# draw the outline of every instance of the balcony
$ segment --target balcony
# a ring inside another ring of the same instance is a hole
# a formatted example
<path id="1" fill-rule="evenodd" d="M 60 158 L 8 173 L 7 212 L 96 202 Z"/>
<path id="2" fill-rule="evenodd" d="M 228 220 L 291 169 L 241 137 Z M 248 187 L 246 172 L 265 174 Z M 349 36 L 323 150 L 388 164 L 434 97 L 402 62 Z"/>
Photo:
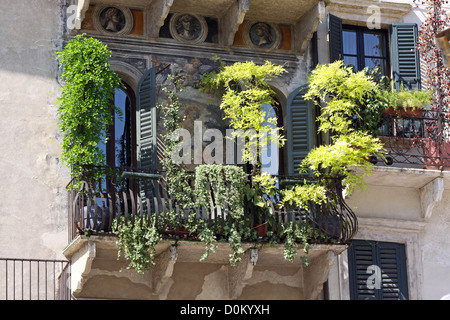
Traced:
<path id="1" fill-rule="evenodd" d="M 379 166 L 387 166 L 418 169 L 447 170 L 450 168 L 450 148 L 448 132 L 449 124 L 448 118 L 443 114 L 439 114 L 435 111 L 425 110 L 418 110 L 407 112 L 402 110 L 400 113 L 385 113 L 383 116 L 383 124 L 381 128 L 379 137 L 383 142 L 386 150 L 385 159 L 373 158 L 373 163 Z"/>
<path id="2" fill-rule="evenodd" d="M 294 177 L 279 177 L 279 184 L 284 187 L 293 183 L 318 183 L 326 185 L 328 199 L 325 205 L 310 204 L 310 211 L 288 206 L 280 207 L 276 197 L 262 197 L 264 203 L 256 205 L 250 201 L 243 201 L 244 215 L 240 223 L 234 221 L 229 210 L 214 203 L 216 196 L 210 187 L 211 208 L 195 207 L 182 209 L 167 192 L 168 188 L 164 173 L 133 169 L 115 169 L 108 177 L 95 183 L 82 181 L 79 188 L 69 192 L 69 236 L 72 241 L 63 252 L 72 262 L 72 280 L 73 296 L 78 299 L 89 298 L 176 299 L 211 298 L 211 294 L 221 299 L 234 299 L 245 296 L 245 289 L 251 287 L 253 270 L 264 271 L 265 281 L 271 282 L 269 273 L 275 270 L 295 274 L 299 272 L 302 282 L 297 284 L 293 294 L 271 296 L 270 293 L 255 293 L 248 297 L 266 299 L 292 298 L 317 299 L 322 290 L 334 257 L 346 249 L 348 242 L 357 231 L 357 218 L 343 199 L 340 183 L 330 179 L 317 180 Z M 113 231 L 114 218 L 122 217 L 133 224 L 142 223 L 149 217 L 154 217 L 158 232 L 162 237 L 155 249 L 154 265 L 141 276 L 132 270 L 126 270 L 128 261 L 118 255 L 116 243 L 117 237 Z M 205 270 L 213 266 L 223 271 L 221 280 L 216 279 L 212 287 L 225 286 L 226 292 L 207 294 L 208 289 L 204 288 L 195 294 L 167 289 L 172 280 L 182 276 L 188 281 L 205 281 L 208 274 Z M 297 225 L 300 230 L 307 230 L 307 252 L 303 251 L 305 244 L 296 240 L 297 256 L 293 262 L 285 260 L 286 231 L 291 224 Z M 213 232 L 218 244 L 215 252 L 211 252 L 205 261 L 199 262 L 206 248 L 199 234 L 202 230 L 190 228 L 194 222 L 201 222 Z M 227 243 L 233 224 L 241 234 L 242 248 L 241 261 L 235 266 L 230 265 L 231 246 Z M 204 273 L 205 280 L 192 279 L 188 275 L 194 267 L 199 277 Z M 298 257 L 306 258 L 309 265 L 305 266 Z"/>

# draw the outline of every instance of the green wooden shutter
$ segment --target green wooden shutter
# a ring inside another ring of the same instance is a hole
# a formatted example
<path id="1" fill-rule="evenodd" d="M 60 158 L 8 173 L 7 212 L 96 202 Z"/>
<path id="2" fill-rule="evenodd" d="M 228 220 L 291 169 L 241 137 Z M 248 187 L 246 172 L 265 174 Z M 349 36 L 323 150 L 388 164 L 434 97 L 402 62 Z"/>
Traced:
<path id="1" fill-rule="evenodd" d="M 403 244 L 384 242 L 354 240 L 348 251 L 350 292 L 350 298 L 353 300 L 404 300 L 408 299 L 408 289 L 406 269 L 406 259 L 405 248 Z M 380 278 L 376 278 L 379 271 Z"/>
<path id="2" fill-rule="evenodd" d="M 391 54 L 393 74 L 393 79 L 395 82 L 396 88 L 399 89 L 401 82 L 406 89 L 420 89 L 421 84 L 420 65 L 420 59 L 418 51 L 416 48 L 417 37 L 418 33 L 418 28 L 416 24 L 393 24 L 391 28 Z"/>
<path id="3" fill-rule="evenodd" d="M 155 72 L 155 68 L 151 68 L 145 72 L 138 85 L 137 94 L 136 123 L 137 123 L 137 155 L 138 167 L 145 169 L 156 169 L 157 165 L 156 136 L 156 103 Z"/>
<path id="4" fill-rule="evenodd" d="M 333 15 L 329 14 L 328 17 L 329 44 L 330 54 L 330 61 L 331 63 L 337 60 L 342 60 L 343 46 L 342 23 L 342 19 Z"/>
<path id="5" fill-rule="evenodd" d="M 286 128 L 287 132 L 288 164 L 288 175 L 299 175 L 299 165 L 313 147 L 313 128 L 312 105 L 311 101 L 303 99 L 303 97 L 306 86 L 303 86 L 292 93 L 288 98 L 287 111 L 287 121 Z"/>

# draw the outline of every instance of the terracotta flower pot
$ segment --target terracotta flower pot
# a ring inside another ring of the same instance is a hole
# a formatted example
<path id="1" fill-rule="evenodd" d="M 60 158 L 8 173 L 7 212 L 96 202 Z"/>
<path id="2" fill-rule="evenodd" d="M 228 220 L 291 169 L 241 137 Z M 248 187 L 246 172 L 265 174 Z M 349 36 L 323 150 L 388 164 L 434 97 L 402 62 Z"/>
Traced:
<path id="1" fill-rule="evenodd" d="M 395 109 L 391 107 L 383 111 L 384 114 L 387 114 L 392 116 L 411 117 L 420 117 L 424 114 L 422 108 L 418 108 L 406 107 L 406 110 L 403 106 L 399 106 Z"/>
<path id="2" fill-rule="evenodd" d="M 255 231 L 256 229 L 258 239 L 261 238 L 265 237 L 267 235 L 268 227 L 268 222 L 265 222 L 265 223 L 257 225 L 255 228 Z"/>

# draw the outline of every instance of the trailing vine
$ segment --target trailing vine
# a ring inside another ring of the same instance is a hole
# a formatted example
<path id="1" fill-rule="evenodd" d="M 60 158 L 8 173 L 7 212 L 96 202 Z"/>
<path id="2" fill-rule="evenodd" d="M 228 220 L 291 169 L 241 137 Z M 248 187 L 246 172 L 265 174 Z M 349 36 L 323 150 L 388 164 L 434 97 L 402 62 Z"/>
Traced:
<path id="1" fill-rule="evenodd" d="M 117 218 L 113 221 L 112 229 L 119 239 L 116 242 L 118 249 L 118 258 L 120 258 L 122 254 L 129 262 L 127 269 L 133 268 L 137 272 L 141 274 L 150 269 L 154 264 L 154 260 L 156 253 L 156 246 L 162 238 L 157 226 L 155 216 L 143 215 L 141 222 L 131 220 L 126 221 L 124 216 Z"/>
<path id="2" fill-rule="evenodd" d="M 181 112 L 183 105 L 180 100 L 179 95 L 184 89 L 183 84 L 183 78 L 170 74 L 168 77 L 169 82 L 161 90 L 167 94 L 167 102 L 163 104 L 158 104 L 157 107 L 163 111 L 162 114 L 163 125 L 167 132 L 161 136 L 164 146 L 163 155 L 160 160 L 167 180 L 168 192 L 174 201 L 184 209 L 192 208 L 193 204 L 193 198 L 192 189 L 188 182 L 193 178 L 182 166 L 174 161 L 174 156 L 179 150 L 180 142 L 178 142 L 179 132 L 182 128 L 181 124 L 185 119 Z"/>
<path id="3" fill-rule="evenodd" d="M 242 168 L 234 165 L 225 165 L 216 164 L 212 165 L 200 165 L 196 167 L 195 176 L 195 187 L 194 191 L 197 206 L 206 208 L 212 211 L 220 206 L 222 209 L 228 208 L 233 222 L 229 228 L 227 228 L 228 242 L 233 251 L 230 257 L 230 264 L 234 266 L 241 260 L 241 256 L 244 252 L 242 248 L 241 239 L 245 232 L 243 219 L 244 213 L 244 188 L 246 179 L 246 175 Z M 211 206 L 210 196 L 214 196 L 214 204 Z"/>

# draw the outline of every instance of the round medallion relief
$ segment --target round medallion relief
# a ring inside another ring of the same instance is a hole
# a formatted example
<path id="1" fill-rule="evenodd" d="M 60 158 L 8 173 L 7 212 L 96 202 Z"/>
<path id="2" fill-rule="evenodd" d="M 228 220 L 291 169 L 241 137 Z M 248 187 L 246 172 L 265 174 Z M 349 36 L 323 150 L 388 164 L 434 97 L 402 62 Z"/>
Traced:
<path id="1" fill-rule="evenodd" d="M 171 19 L 170 24 L 170 32 L 173 38 L 181 42 L 186 43 L 196 43 L 203 42 L 206 38 L 208 30 L 207 29 L 207 24 L 204 18 L 200 16 L 196 15 L 188 14 L 174 14 Z"/>
<path id="2" fill-rule="evenodd" d="M 248 45 L 255 48 L 267 49 L 269 50 L 278 48 L 281 42 L 281 33 L 279 27 L 276 25 L 264 22 L 247 22 L 244 27 L 244 38 L 247 44 Z"/>
<path id="3" fill-rule="evenodd" d="M 131 32 L 134 23 L 133 20 L 133 16 L 131 12 L 128 8 L 125 8 L 113 6 L 96 6 L 94 16 L 94 24 L 97 30 L 104 34 L 115 35 L 122 35 Z"/>

